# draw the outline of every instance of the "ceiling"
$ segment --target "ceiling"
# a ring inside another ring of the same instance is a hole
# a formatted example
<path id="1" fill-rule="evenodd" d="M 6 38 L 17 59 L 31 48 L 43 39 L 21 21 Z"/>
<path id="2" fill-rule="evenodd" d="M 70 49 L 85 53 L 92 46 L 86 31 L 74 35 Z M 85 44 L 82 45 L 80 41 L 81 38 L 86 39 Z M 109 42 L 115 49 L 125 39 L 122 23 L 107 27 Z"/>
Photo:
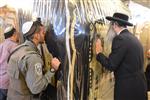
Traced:
<path id="1" fill-rule="evenodd" d="M 133 1 L 146 7 L 150 8 L 150 0 L 131 0 L 132 1 Z M 130 1 L 130 0 L 123 0 L 121 1 L 126 2 Z"/>

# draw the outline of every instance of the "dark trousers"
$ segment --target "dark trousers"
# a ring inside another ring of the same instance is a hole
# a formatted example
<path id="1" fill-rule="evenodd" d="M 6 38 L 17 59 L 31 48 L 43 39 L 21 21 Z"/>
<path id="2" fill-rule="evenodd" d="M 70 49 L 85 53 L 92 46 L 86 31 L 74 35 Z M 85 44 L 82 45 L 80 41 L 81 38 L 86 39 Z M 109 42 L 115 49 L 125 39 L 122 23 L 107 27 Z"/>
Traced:
<path id="1" fill-rule="evenodd" d="M 7 96 L 7 89 L 0 89 L 0 100 L 6 100 Z"/>

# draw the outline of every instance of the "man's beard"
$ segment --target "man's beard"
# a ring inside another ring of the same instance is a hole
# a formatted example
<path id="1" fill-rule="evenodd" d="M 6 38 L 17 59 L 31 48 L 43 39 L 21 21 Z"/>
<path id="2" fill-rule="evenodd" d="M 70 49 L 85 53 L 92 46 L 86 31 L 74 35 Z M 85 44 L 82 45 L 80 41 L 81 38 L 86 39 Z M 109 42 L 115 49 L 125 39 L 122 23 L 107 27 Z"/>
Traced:
<path id="1" fill-rule="evenodd" d="M 40 43 L 38 44 L 41 44 L 46 43 L 44 42 L 46 41 L 42 40 L 38 42 Z"/>
<path id="2" fill-rule="evenodd" d="M 40 35 L 39 45 L 40 44 L 46 43 L 45 42 L 45 35 L 44 38 Z"/>
<path id="3" fill-rule="evenodd" d="M 113 40 L 116 35 L 115 31 L 113 29 L 112 25 L 110 25 L 108 30 L 107 33 L 106 39 L 108 43 L 112 43 Z"/>

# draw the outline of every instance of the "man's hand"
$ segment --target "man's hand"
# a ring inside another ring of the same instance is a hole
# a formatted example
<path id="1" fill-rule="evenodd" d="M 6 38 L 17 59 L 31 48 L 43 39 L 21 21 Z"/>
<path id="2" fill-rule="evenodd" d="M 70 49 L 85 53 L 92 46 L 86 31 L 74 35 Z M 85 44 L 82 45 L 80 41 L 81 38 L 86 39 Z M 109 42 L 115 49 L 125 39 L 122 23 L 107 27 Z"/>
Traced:
<path id="1" fill-rule="evenodd" d="M 103 48 L 102 49 L 102 44 L 100 39 L 97 39 L 96 42 L 96 54 L 98 54 L 102 52 Z"/>
<path id="2" fill-rule="evenodd" d="M 150 48 L 147 52 L 147 57 L 149 60 L 150 56 Z"/>
<path id="3" fill-rule="evenodd" d="M 55 57 L 54 57 L 51 62 L 52 68 L 56 71 L 57 71 L 61 62 Z"/>

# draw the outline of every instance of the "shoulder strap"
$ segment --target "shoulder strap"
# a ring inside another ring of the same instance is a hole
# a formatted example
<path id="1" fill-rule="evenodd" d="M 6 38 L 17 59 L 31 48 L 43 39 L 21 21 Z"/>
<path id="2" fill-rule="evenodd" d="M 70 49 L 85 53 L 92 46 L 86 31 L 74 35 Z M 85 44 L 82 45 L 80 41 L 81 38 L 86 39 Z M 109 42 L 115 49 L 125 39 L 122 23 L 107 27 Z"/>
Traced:
<path id="1" fill-rule="evenodd" d="M 9 56 L 7 60 L 7 64 L 9 62 L 10 58 L 12 55 L 13 54 L 21 48 L 26 46 L 28 45 L 21 45 L 19 46 L 12 51 Z"/>

